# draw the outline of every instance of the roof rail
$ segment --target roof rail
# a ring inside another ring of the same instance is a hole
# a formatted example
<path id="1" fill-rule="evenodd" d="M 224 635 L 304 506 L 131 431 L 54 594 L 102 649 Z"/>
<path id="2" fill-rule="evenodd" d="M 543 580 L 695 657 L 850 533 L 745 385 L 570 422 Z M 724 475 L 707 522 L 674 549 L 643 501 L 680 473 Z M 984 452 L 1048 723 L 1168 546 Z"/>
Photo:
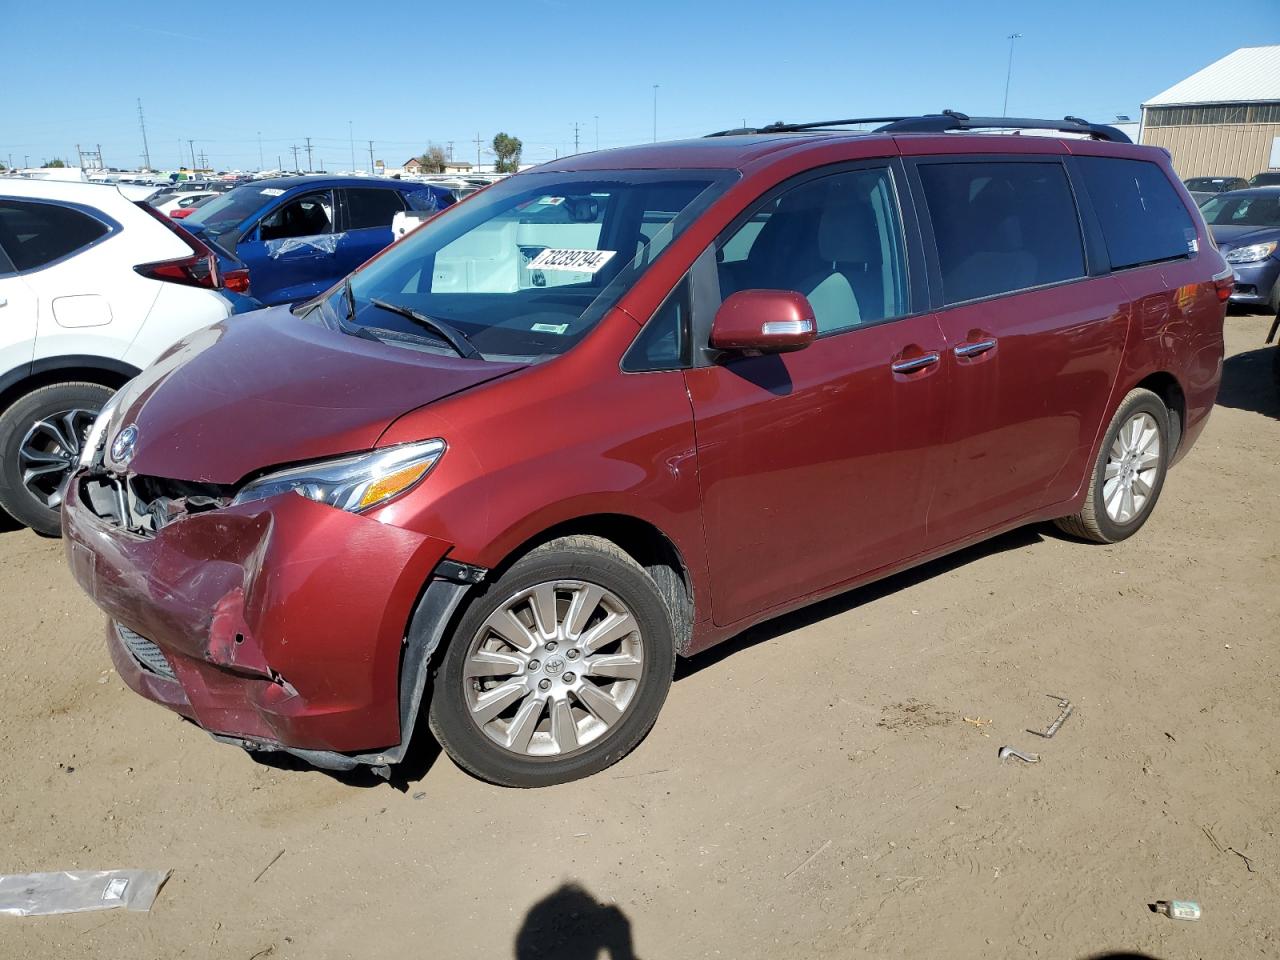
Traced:
<path id="1" fill-rule="evenodd" d="M 748 134 L 796 132 L 871 123 L 881 124 L 872 132 L 881 133 L 922 133 L 979 130 L 1048 130 L 1081 134 L 1100 140 L 1122 143 L 1131 143 L 1130 138 L 1116 127 L 1091 123 L 1078 117 L 1068 116 L 1059 121 L 1027 118 L 991 117 L 972 117 L 956 111 L 946 110 L 938 114 L 904 117 L 876 117 L 801 123 L 787 123 L 779 122 L 760 128 L 742 128 L 712 133 L 709 137 Z"/>

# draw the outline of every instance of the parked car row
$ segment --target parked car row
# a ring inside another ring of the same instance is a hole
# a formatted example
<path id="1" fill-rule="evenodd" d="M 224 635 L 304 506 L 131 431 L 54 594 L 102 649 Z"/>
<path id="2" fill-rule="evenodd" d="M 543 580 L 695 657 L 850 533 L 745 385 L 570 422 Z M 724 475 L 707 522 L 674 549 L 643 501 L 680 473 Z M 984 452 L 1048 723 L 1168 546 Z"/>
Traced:
<path id="1" fill-rule="evenodd" d="M 511 177 L 433 218 L 321 297 L 194 332 L 118 393 L 92 425 L 62 508 L 73 575 L 107 616 L 107 646 L 127 685 L 244 750 L 289 752 L 325 768 L 388 770 L 426 724 L 459 766 L 495 783 L 524 787 L 563 782 L 606 768 L 637 746 L 660 714 L 678 656 L 692 656 L 756 623 L 1021 525 L 1052 520 L 1077 538 L 1110 544 L 1134 535 L 1153 512 L 1168 471 L 1197 441 L 1216 398 L 1223 358 L 1222 321 L 1233 278 L 1166 154 L 1084 121 L 1015 121 L 950 114 L 900 119 L 867 134 L 800 124 L 569 157 Z M 370 211 L 418 202 L 409 193 L 361 194 L 371 184 L 282 180 L 214 200 L 187 219 L 238 264 L 338 248 Z M 281 303 L 322 286 L 291 264 L 267 297 Z M 985 136 L 973 131 L 1014 126 L 1085 134 L 1095 139 Z"/>
<path id="2" fill-rule="evenodd" d="M 1216 194 L 1199 206 L 1215 241 L 1233 270 L 1234 280 L 1231 303 L 1280 313 L 1280 185 L 1256 187 Z"/>
<path id="3" fill-rule="evenodd" d="M 393 241 L 391 220 L 398 210 L 440 210 L 455 201 L 445 188 L 380 179 L 307 177 L 260 181 L 219 192 L 187 188 L 144 202 L 148 186 L 0 178 L 0 373 L 0 509 L 45 535 L 59 532 L 62 489 L 96 415 L 117 388 L 153 362 L 169 345 L 195 330 L 266 304 L 286 304 L 314 297 Z M 172 221 L 191 223 L 196 212 L 206 214 L 188 230 Z"/>

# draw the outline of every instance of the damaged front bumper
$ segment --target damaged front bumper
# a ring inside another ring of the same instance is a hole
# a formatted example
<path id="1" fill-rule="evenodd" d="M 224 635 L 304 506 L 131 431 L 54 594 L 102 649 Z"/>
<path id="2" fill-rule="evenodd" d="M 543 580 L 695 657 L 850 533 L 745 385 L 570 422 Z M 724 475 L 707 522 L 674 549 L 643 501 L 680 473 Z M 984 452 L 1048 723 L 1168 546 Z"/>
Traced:
<path id="1" fill-rule="evenodd" d="M 483 572 L 444 559 L 449 543 L 287 494 L 260 502 L 193 513 L 151 531 L 131 531 L 95 511 L 85 498 L 87 479 L 83 473 L 69 483 L 63 513 L 66 552 L 75 578 L 109 617 L 108 645 L 117 672 L 134 691 L 191 719 L 219 739 L 253 750 L 286 750 L 322 767 L 346 769 L 361 763 L 384 766 L 402 759 L 424 691 L 429 658 L 469 585 L 483 578 Z"/>

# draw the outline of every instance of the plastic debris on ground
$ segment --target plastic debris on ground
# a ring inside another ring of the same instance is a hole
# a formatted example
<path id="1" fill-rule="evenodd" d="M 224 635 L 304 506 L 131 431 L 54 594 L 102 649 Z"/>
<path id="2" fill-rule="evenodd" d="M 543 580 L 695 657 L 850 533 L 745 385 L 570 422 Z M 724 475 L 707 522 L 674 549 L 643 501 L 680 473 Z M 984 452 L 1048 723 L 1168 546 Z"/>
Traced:
<path id="1" fill-rule="evenodd" d="M 149 911 L 159 892 L 173 871 L 120 869 L 101 871 L 69 871 L 8 875 L 0 875 L 0 915 L 17 916 L 42 916 L 120 908 L 140 912 Z"/>

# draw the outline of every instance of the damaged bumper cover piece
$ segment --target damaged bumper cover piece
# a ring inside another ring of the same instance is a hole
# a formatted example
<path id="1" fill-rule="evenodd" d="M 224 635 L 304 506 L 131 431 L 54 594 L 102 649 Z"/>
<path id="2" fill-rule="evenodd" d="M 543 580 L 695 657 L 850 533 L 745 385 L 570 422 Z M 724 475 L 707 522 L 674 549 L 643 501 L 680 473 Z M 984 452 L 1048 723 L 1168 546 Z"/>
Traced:
<path id="1" fill-rule="evenodd" d="M 402 760 L 425 689 L 429 659 L 468 588 L 484 579 L 484 570 L 444 559 L 450 543 L 292 496 L 191 514 L 145 536 L 117 525 L 81 499 L 84 478 L 72 478 L 64 507 L 65 548 L 75 579 L 109 618 L 107 640 L 113 663 L 128 687 L 192 720 L 217 738 L 253 750 L 283 750 L 321 767 L 346 770 L 360 763 L 381 767 Z"/>

